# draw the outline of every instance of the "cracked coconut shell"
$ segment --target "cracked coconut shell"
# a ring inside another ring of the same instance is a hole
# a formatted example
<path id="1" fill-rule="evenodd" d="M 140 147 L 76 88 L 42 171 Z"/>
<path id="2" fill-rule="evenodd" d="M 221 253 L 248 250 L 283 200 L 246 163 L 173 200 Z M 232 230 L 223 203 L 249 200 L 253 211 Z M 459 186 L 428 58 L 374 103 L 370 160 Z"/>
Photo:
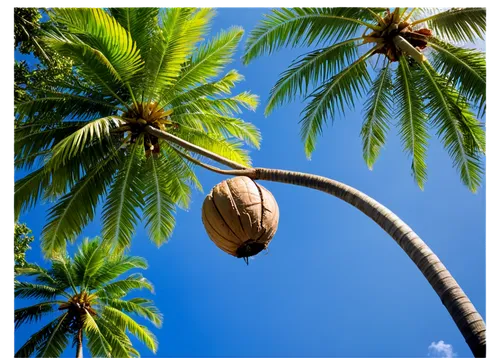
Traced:
<path id="1" fill-rule="evenodd" d="M 246 258 L 255 255 L 267 247 L 277 230 L 279 217 L 279 211 L 277 203 L 272 194 L 266 189 L 249 178 L 244 176 L 240 176 L 223 181 L 215 186 L 207 196 L 204 201 L 202 209 L 202 220 L 209 237 L 220 249 L 233 256 Z"/>

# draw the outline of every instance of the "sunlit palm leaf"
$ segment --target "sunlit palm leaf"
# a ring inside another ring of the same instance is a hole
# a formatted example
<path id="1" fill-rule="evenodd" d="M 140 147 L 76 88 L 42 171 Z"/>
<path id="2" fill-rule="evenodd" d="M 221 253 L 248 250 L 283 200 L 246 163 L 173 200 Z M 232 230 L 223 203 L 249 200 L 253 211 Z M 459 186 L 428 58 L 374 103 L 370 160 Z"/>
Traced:
<path id="1" fill-rule="evenodd" d="M 479 186 L 483 170 L 479 154 L 484 146 L 484 135 L 479 123 L 467 109 L 467 104 L 462 102 L 459 96 L 448 84 L 446 79 L 442 77 L 434 70 L 430 64 L 426 62 L 421 66 L 420 81 L 429 98 L 427 106 L 429 114 L 438 130 L 438 134 L 441 138 L 453 161 L 453 165 L 458 169 L 461 178 L 463 182 L 471 191 L 475 192 Z"/>
<path id="2" fill-rule="evenodd" d="M 477 50 L 467 49 L 462 48 L 434 39 L 429 44 L 435 51 L 432 60 L 433 67 L 440 73 L 448 77 L 452 82 L 452 84 L 458 88 L 461 95 L 474 103 L 478 103 L 480 108 L 480 112 L 484 111 L 486 99 L 486 63 L 485 54 Z"/>
<path id="3" fill-rule="evenodd" d="M 139 51 L 131 36 L 118 22 L 115 18 L 111 16 L 102 9 L 98 8 L 55 8 L 51 10 L 55 13 L 54 20 L 66 26 L 69 32 L 78 39 L 85 42 L 90 45 L 91 51 L 97 56 L 102 58 L 108 69 L 115 79 L 126 83 L 132 80 L 142 66 L 142 63 Z M 75 39 L 75 46 L 70 46 L 62 47 L 69 51 L 69 57 L 76 54 L 80 57 L 81 53 L 77 50 L 79 45 Z"/>
<path id="4" fill-rule="evenodd" d="M 385 142 L 386 134 L 389 128 L 389 122 L 391 118 L 392 100 L 392 91 L 393 87 L 392 82 L 391 75 L 390 63 L 387 63 L 379 72 L 377 78 L 373 82 L 367 99 L 365 102 L 365 116 L 361 132 L 363 143 L 363 158 L 370 169 L 372 169 L 375 162 L 379 155 L 381 149 Z"/>
<path id="5" fill-rule="evenodd" d="M 226 31 L 222 31 L 209 41 L 201 44 L 182 70 L 176 82 L 174 89 L 178 90 L 181 88 L 189 88 L 216 76 L 222 71 L 223 67 L 230 63 L 235 50 L 244 32 L 242 28 L 238 27 L 234 27 Z"/>
<path id="6" fill-rule="evenodd" d="M 362 20 L 372 20 L 372 16 L 366 8 L 343 8 L 304 8 L 282 9 L 273 9 L 266 19 L 261 21 L 251 33 L 247 41 L 243 58 L 245 65 L 258 56 L 276 51 L 285 46 L 309 45 L 328 40 L 332 44 L 354 35 L 359 28 L 370 24 Z"/>
<path id="7" fill-rule="evenodd" d="M 146 195 L 144 209 L 144 219 L 151 240 L 158 246 L 166 242 L 171 236 L 175 223 L 175 209 L 176 199 L 169 190 L 169 178 L 171 178 L 173 173 L 170 169 L 170 167 L 164 156 L 160 156 L 156 157 L 152 156 L 147 161 L 147 174 L 141 178 L 144 182 Z"/>
<path id="8" fill-rule="evenodd" d="M 427 132 L 426 115 L 424 111 L 424 100 L 419 92 L 418 79 L 412 72 L 409 67 L 407 59 L 402 57 L 399 63 L 394 93 L 394 98 L 397 105 L 397 118 L 399 118 L 399 130 L 403 143 L 404 148 L 411 158 L 412 162 L 411 167 L 413 177 L 422 190 L 427 177 L 427 173 L 425 161 L 426 157 L 427 143 L 429 136 Z"/>
<path id="9" fill-rule="evenodd" d="M 158 345 L 156 338 L 145 326 L 140 325 L 131 318 L 125 313 L 117 309 L 110 306 L 104 306 L 102 314 L 103 317 L 108 320 L 111 321 L 118 326 L 129 331 L 132 334 L 148 348 L 153 352 L 156 353 Z"/>
<path id="10" fill-rule="evenodd" d="M 459 42 L 462 41 L 473 41 L 478 37 L 483 39 L 486 29 L 486 9 L 469 7 L 470 8 L 455 8 L 413 21 L 414 25 L 421 23 L 426 22 L 429 28 L 435 31 L 437 36 L 446 39 Z"/>
<path id="11" fill-rule="evenodd" d="M 286 71 L 281 74 L 279 79 L 271 91 L 265 111 L 265 115 L 268 115 L 277 107 L 292 100 L 297 94 L 301 95 L 305 95 L 310 87 L 326 80 L 338 72 L 349 63 L 353 61 L 357 52 L 355 42 L 359 42 L 360 38 L 355 38 L 344 41 L 322 49 L 312 51 L 295 60 Z"/>
<path id="12" fill-rule="evenodd" d="M 306 155 L 310 158 L 315 148 L 317 137 L 321 134 L 323 126 L 329 114 L 332 118 L 344 113 L 346 106 L 353 106 L 355 98 L 363 93 L 366 89 L 367 83 L 370 79 L 365 60 L 371 55 L 374 50 L 372 49 L 358 59 L 340 72 L 329 79 L 311 95 L 312 99 L 311 101 L 302 112 L 302 119 L 301 136 L 304 143 Z"/>
<path id="13" fill-rule="evenodd" d="M 156 99 L 157 94 L 167 87 L 169 88 L 174 84 L 178 77 L 184 62 L 185 62 L 197 43 L 202 39 L 202 34 L 206 31 L 208 23 L 212 14 L 212 10 L 208 9 L 182 8 L 167 8 L 162 15 L 162 25 L 160 33 L 160 39 L 155 44 L 150 52 L 146 66 L 146 75 L 145 79 L 146 86 L 144 96 L 149 99 Z"/>
<path id="14" fill-rule="evenodd" d="M 103 239 L 115 246 L 117 250 L 122 250 L 130 244 L 139 216 L 138 211 L 143 206 L 143 191 L 144 185 L 140 176 L 136 174 L 141 172 L 142 161 L 144 156 L 144 148 L 143 139 L 141 136 L 131 147 L 129 151 L 120 153 L 119 157 L 121 164 L 110 190 L 108 196 L 104 209 L 102 217 L 103 221 Z"/>
<path id="15" fill-rule="evenodd" d="M 90 122 L 70 135 L 67 136 L 53 147 L 51 157 L 46 166 L 51 169 L 55 169 L 66 164 L 67 161 L 81 153 L 87 145 L 97 145 L 106 138 L 110 136 L 110 130 L 118 126 L 119 124 L 119 119 L 115 117 L 105 117 Z"/>
<path id="16" fill-rule="evenodd" d="M 49 221 L 45 226 L 42 232 L 42 248 L 46 256 L 52 255 L 64 249 L 67 240 L 73 241 L 81 231 L 85 225 L 93 219 L 99 197 L 103 194 L 110 183 L 117 168 L 117 151 L 108 154 L 108 158 L 104 158 L 73 187 L 70 192 L 60 199 L 56 205 L 52 207 L 49 213 Z"/>

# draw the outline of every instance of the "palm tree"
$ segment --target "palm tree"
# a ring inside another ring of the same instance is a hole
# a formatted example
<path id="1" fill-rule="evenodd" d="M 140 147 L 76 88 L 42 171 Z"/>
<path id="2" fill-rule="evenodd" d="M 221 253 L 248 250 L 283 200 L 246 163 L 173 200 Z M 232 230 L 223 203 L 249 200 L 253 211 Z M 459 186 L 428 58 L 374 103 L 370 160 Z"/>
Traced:
<path id="1" fill-rule="evenodd" d="M 160 11 L 156 8 L 116 8 L 108 9 L 77 9 L 54 9 L 50 11 L 51 20 L 60 28 L 45 32 L 43 44 L 52 50 L 72 60 L 78 70 L 75 74 L 55 81 L 50 89 L 31 86 L 26 90 L 36 98 L 16 103 L 15 168 L 32 171 L 15 184 L 15 215 L 35 205 L 40 197 L 50 200 L 60 199 L 52 207 L 41 237 L 44 252 L 48 255 L 64 250 L 66 240 L 74 239 L 93 218 L 100 199 L 104 201 L 102 237 L 121 250 L 129 246 L 141 211 L 151 240 L 159 246 L 169 238 L 174 227 L 175 206 L 188 207 L 191 186 L 201 187 L 191 167 L 175 151 L 142 130 L 148 123 L 242 164 L 249 165 L 250 159 L 242 144 L 247 143 L 258 148 L 260 140 L 259 130 L 235 116 L 243 108 L 254 109 L 258 101 L 256 96 L 246 91 L 230 96 L 231 89 L 244 77 L 232 69 L 215 79 L 230 61 L 243 33 L 242 28 L 234 27 L 200 43 L 207 30 L 214 13 L 211 9 L 174 8 Z"/>
<path id="2" fill-rule="evenodd" d="M 34 282 L 25 282 L 15 281 L 15 297 L 40 300 L 36 304 L 15 310 L 15 324 L 17 328 L 23 324 L 38 321 L 56 312 L 61 313 L 28 339 L 28 341 L 16 352 L 15 357 L 28 357 L 35 353 L 37 357 L 60 357 L 71 339 L 76 348 L 76 358 L 83 357 L 83 339 L 93 357 L 126 357 L 140 355 L 133 347 L 128 334 L 132 334 L 152 351 L 156 352 L 158 344 L 154 335 L 144 326 L 135 321 L 129 314 L 140 316 L 158 327 L 162 322 L 162 316 L 151 300 L 138 297 L 128 299 L 124 298 L 131 290 L 144 288 L 152 291 L 154 286 L 139 273 L 133 273 L 125 278 L 117 279 L 131 269 L 147 269 L 147 263 L 143 258 L 113 253 L 110 245 L 97 238 L 90 240 L 85 239 L 72 259 L 65 254 L 51 259 L 51 266 L 48 270 L 36 265 L 26 268 L 19 268 L 21 274 L 34 277 Z"/>
<path id="3" fill-rule="evenodd" d="M 345 110 L 354 106 L 356 98 L 366 98 L 363 111 L 364 122 L 361 131 L 363 143 L 363 157 L 368 167 L 372 168 L 384 145 L 389 127 L 393 122 L 397 125 L 404 150 L 411 158 L 411 173 L 422 189 L 427 178 L 426 155 L 430 127 L 434 128 L 450 155 L 463 183 L 473 192 L 477 190 L 483 173 L 481 158 L 485 150 L 485 138 L 482 125 L 473 113 L 484 114 L 486 95 L 486 72 L 485 53 L 465 48 L 452 43 L 483 39 L 486 27 L 486 10 L 482 8 L 454 8 L 444 11 L 432 11 L 428 15 L 422 8 L 396 8 L 392 10 L 380 8 L 295 8 L 272 10 L 251 33 L 246 44 L 245 64 L 264 54 L 270 54 L 285 46 L 320 45 L 320 49 L 315 49 L 296 59 L 280 77 L 270 92 L 265 112 L 269 114 L 298 95 L 310 99 L 301 114 L 301 134 L 307 156 L 310 157 L 328 118 L 335 119 L 344 114 Z M 374 71 L 370 71 L 368 60 L 373 58 Z"/>
<path id="4" fill-rule="evenodd" d="M 223 32 L 211 41 L 194 49 L 195 44 L 203 33 L 212 14 L 211 10 L 169 9 L 160 12 L 156 9 L 130 9 L 55 9 L 51 15 L 60 25 L 60 31 L 47 33 L 44 43 L 73 60 L 89 87 L 81 85 L 77 76 L 53 91 L 43 90 L 35 100 L 16 104 L 17 122 L 15 150 L 18 167 L 29 169 L 43 161 L 41 166 L 16 183 L 15 194 L 16 214 L 33 206 L 40 197 L 59 200 L 51 210 L 49 222 L 43 231 L 42 246 L 47 256 L 62 249 L 67 239 L 72 241 L 93 216 L 99 198 L 106 198 L 103 216 L 103 235 L 105 240 L 120 249 L 128 246 L 141 209 L 152 240 L 160 244 L 170 235 L 174 225 L 173 211 L 176 205 L 186 206 L 189 199 L 189 183 L 199 185 L 192 169 L 193 164 L 227 175 L 244 175 L 256 180 L 266 180 L 310 187 L 335 196 L 356 207 L 380 225 L 410 257 L 442 300 L 476 357 L 483 357 L 486 349 L 485 326 L 479 313 L 439 259 L 408 225 L 382 205 L 358 190 L 331 179 L 302 173 L 251 167 L 249 157 L 241 146 L 244 141 L 258 147 L 260 136 L 254 126 L 232 116 L 241 107 L 254 108 L 257 99 L 247 92 L 231 97 L 225 96 L 241 76 L 232 70 L 218 79 L 214 79 L 229 60 L 243 31 L 237 29 Z M 223 170 L 204 163 L 199 157 L 210 159 L 234 169 Z M 57 115 L 60 121 L 47 120 Z"/>

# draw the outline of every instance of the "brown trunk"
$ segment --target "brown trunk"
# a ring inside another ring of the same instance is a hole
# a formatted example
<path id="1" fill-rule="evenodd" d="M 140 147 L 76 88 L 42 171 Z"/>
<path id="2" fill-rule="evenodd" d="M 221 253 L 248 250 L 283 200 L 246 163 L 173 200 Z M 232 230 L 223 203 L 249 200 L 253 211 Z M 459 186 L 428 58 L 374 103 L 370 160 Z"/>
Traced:
<path id="1" fill-rule="evenodd" d="M 245 175 L 255 180 L 264 180 L 284 183 L 307 187 L 328 193 L 352 205 L 357 208 L 373 220 L 393 238 L 417 266 L 436 292 L 452 317 L 475 357 L 486 357 L 486 329 L 484 321 L 471 302 L 455 280 L 439 259 L 411 228 L 387 208 L 365 194 L 345 184 L 320 176 L 290 171 L 259 168 L 247 168 L 243 166 L 160 130 L 147 126 L 146 131 L 151 134 L 176 144 L 188 150 L 207 157 L 237 170 L 224 171 L 191 159 L 206 168 L 222 174 L 237 175 Z"/>
<path id="2" fill-rule="evenodd" d="M 80 328 L 77 334 L 77 347 L 76 358 L 83 358 L 83 332 L 82 328 Z"/>

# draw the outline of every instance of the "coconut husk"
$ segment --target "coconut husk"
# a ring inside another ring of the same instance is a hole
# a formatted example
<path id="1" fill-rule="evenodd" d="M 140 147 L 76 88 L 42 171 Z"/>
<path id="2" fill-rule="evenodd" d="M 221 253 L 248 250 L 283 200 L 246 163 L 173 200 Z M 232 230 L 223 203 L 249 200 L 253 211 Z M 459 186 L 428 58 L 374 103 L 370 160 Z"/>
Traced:
<path id="1" fill-rule="evenodd" d="M 211 240 L 221 249 L 231 255 L 238 257 L 247 257 L 252 256 L 266 248 L 276 232 L 279 218 L 279 208 L 272 194 L 265 188 L 247 177 L 241 176 L 226 180 L 216 185 L 205 199 L 202 209 L 202 221 Z"/>

